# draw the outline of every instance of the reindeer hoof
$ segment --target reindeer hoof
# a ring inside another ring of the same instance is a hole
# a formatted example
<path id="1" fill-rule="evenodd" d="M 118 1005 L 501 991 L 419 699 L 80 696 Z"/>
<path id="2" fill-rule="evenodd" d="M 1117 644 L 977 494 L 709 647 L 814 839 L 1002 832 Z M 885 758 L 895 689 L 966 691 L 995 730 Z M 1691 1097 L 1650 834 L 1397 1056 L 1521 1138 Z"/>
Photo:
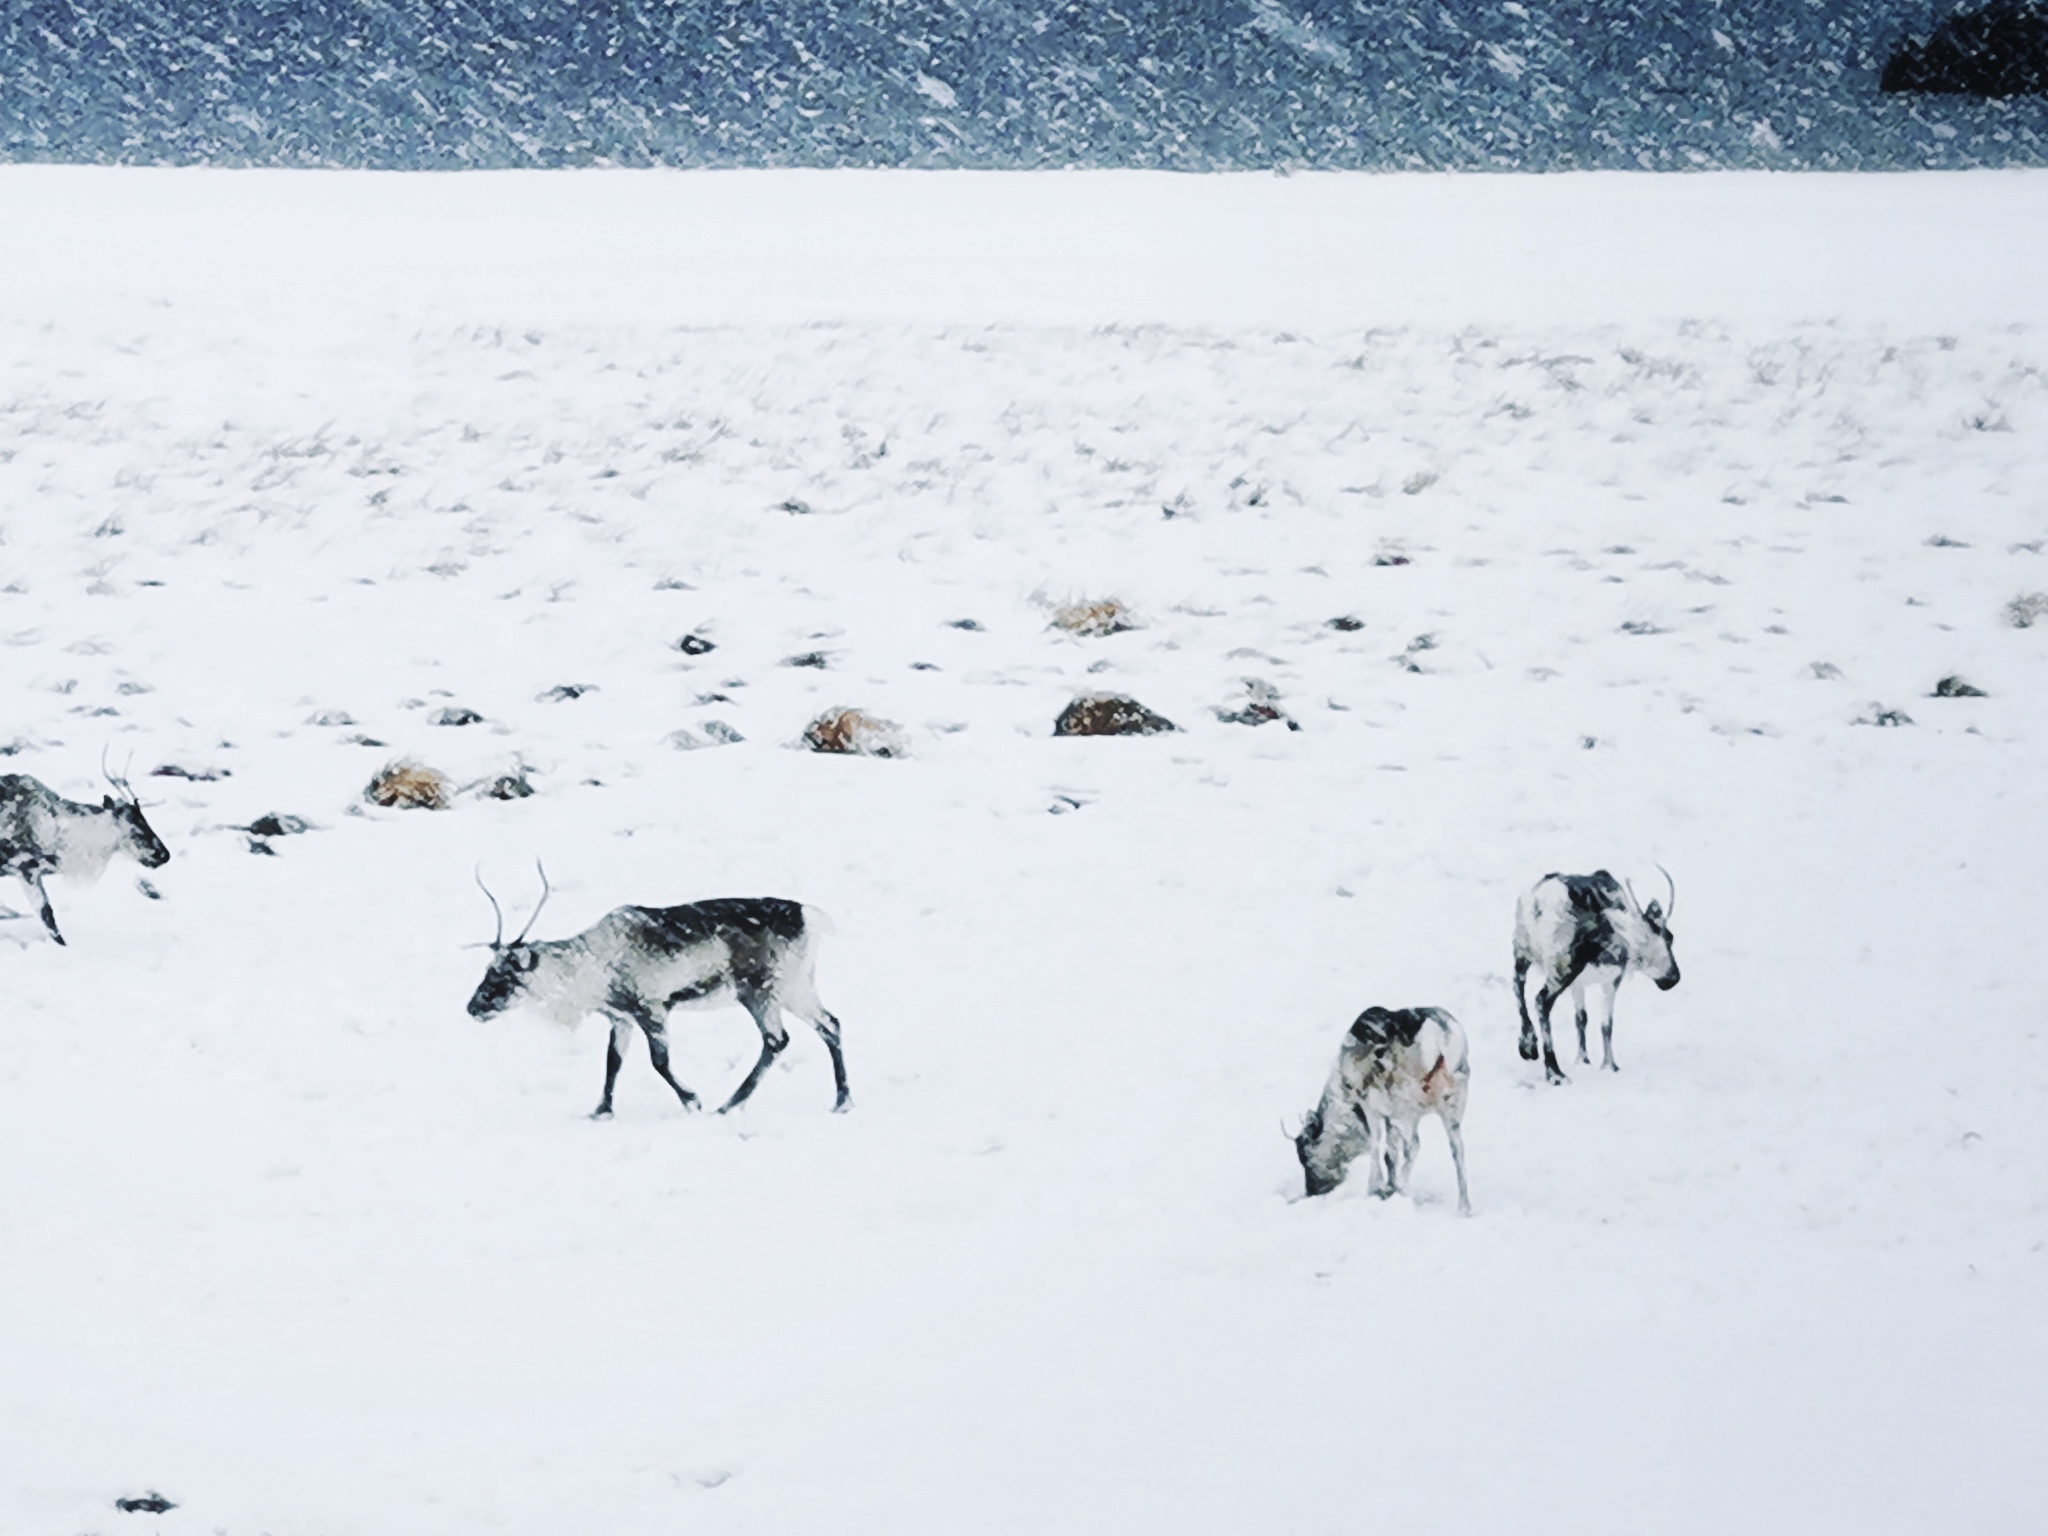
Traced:
<path id="1" fill-rule="evenodd" d="M 846 1113 L 852 1106 L 850 1096 L 838 1098 L 833 1108 L 833 1113 L 838 1114 Z"/>
<path id="2" fill-rule="evenodd" d="M 613 1117 L 613 1109 L 608 1105 L 601 1105 L 588 1117 L 594 1121 L 608 1120 Z"/>
<path id="3" fill-rule="evenodd" d="M 1534 1061 L 1540 1056 L 1535 1041 L 1525 1038 L 1519 1042 L 1519 1053 L 1523 1060 Z"/>

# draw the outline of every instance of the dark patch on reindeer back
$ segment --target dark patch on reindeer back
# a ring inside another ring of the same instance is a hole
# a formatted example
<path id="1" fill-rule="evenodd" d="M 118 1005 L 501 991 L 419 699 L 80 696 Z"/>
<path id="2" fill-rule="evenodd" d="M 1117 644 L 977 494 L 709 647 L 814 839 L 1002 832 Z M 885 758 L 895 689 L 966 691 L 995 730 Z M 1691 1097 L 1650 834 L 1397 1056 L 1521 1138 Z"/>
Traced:
<path id="1" fill-rule="evenodd" d="M 743 945 L 757 945 L 774 940 L 791 943 L 803 933 L 802 907 L 796 902 L 775 898 L 722 898 L 666 908 L 629 908 L 636 915 L 636 936 L 656 945 L 679 946 L 720 938 Z"/>
<path id="2" fill-rule="evenodd" d="M 654 908 L 634 906 L 621 909 L 629 923 L 629 937 L 642 948 L 653 951 L 704 941 L 713 935 L 716 926 L 694 907 Z"/>
<path id="3" fill-rule="evenodd" d="M 1567 960 L 1570 975 L 1575 976 L 1590 968 L 1626 966 L 1629 950 L 1613 926 L 1614 914 L 1628 911 L 1629 903 L 1620 882 L 1607 871 L 1600 870 L 1589 876 L 1555 875 L 1546 878 L 1557 880 L 1566 890 L 1574 929 Z"/>
<path id="4" fill-rule="evenodd" d="M 1607 871 L 1600 870 L 1589 876 L 1554 874 L 1546 876 L 1546 880 L 1555 880 L 1565 888 L 1571 912 L 1582 923 L 1587 919 L 1597 919 L 1609 911 L 1627 906 L 1621 883 Z"/>
<path id="5" fill-rule="evenodd" d="M 669 908 L 636 908 L 636 938 L 651 951 L 671 951 L 714 940 L 723 942 L 730 954 L 733 980 L 742 997 L 771 983 L 779 955 L 802 935 L 804 927 L 801 904 L 780 898 L 720 898 Z"/>
<path id="6" fill-rule="evenodd" d="M 1368 1048 L 1383 1048 L 1393 1045 L 1412 1045 L 1424 1024 L 1429 1021 L 1431 1010 L 1424 1008 L 1392 1010 L 1372 1006 L 1360 1014 L 1351 1027 L 1350 1034 L 1352 1038 Z"/>
<path id="7" fill-rule="evenodd" d="M 41 868 L 54 856 L 55 812 L 59 805 L 68 804 L 38 780 L 29 775 L 9 774 L 0 776 L 0 871 L 19 874 Z"/>
<path id="8" fill-rule="evenodd" d="M 722 932 L 741 932 L 793 942 L 802 935 L 804 927 L 801 905 L 794 901 L 778 898 L 727 898 L 709 900 L 693 904 L 696 909 L 709 915 Z"/>
<path id="9" fill-rule="evenodd" d="M 0 822 L 11 824 L 24 820 L 38 811 L 50 812 L 60 805 L 69 805 L 37 779 L 27 775 L 9 774 L 0 776 Z"/>

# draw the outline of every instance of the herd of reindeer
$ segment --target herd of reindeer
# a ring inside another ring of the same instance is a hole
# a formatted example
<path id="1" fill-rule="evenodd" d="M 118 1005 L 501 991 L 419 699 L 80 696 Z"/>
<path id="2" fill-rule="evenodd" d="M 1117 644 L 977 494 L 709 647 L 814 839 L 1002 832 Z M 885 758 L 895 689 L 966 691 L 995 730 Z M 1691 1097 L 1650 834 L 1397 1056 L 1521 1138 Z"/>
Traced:
<path id="1" fill-rule="evenodd" d="M 761 1035 L 760 1056 L 718 1112 L 744 1104 L 790 1039 L 781 1017 L 786 1012 L 809 1023 L 826 1043 L 835 1079 L 835 1112 L 851 1105 L 839 1022 L 820 1002 L 814 980 L 817 922 L 803 904 L 779 898 L 714 899 L 671 907 L 621 906 L 578 935 L 554 941 L 528 938 L 549 892 L 543 869 L 541 896 L 516 938 L 505 940 L 502 908 L 477 877 L 496 918 L 490 965 L 467 1005 L 471 1016 L 485 1020 L 526 1002 L 567 1026 L 596 1013 L 610 1022 L 603 1095 L 592 1118 L 610 1117 L 616 1081 L 635 1028 L 645 1036 L 652 1067 L 688 1109 L 700 1101 L 671 1071 L 665 1019 L 674 1008 L 735 1001 L 749 1012 Z M 1368 1153 L 1374 1195 L 1405 1191 L 1425 1113 L 1440 1117 L 1456 1167 L 1460 1214 L 1470 1214 L 1461 1125 L 1470 1071 L 1466 1033 L 1444 1008 L 1370 1008 L 1351 1023 L 1319 1101 L 1293 1139 L 1310 1197 L 1336 1188 L 1359 1153 Z M 1679 981 L 1670 922 L 1676 888 L 1667 871 L 1668 903 L 1640 903 L 1630 886 L 1603 870 L 1587 876 L 1547 874 L 1518 900 L 1514 936 L 1514 988 L 1521 1022 L 1520 1055 L 1543 1063 L 1549 1082 L 1566 1081 L 1553 1047 L 1551 1013 L 1559 999 L 1573 999 L 1581 1063 L 1588 1063 L 1589 998 L 1600 1011 L 1604 1070 L 1614 1070 L 1613 1013 L 1616 988 L 1630 971 L 1640 970 L 1667 991 Z M 52 873 L 90 882 L 120 853 L 153 870 L 171 859 L 128 783 L 103 768 L 112 790 L 98 806 L 66 799 L 28 775 L 0 775 L 0 871 L 24 882 L 52 939 L 65 944 L 43 882 Z"/>

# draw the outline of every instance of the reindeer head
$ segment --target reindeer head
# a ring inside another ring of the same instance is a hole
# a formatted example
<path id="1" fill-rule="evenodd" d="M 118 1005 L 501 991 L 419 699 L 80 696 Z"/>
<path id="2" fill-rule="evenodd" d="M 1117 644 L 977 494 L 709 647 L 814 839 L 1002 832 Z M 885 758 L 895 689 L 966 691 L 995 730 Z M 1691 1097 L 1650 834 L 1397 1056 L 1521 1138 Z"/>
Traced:
<path id="1" fill-rule="evenodd" d="M 145 819 L 140 803 L 125 777 L 114 775 L 106 766 L 103 755 L 103 773 L 117 793 L 103 796 L 103 809 L 111 816 L 121 835 L 121 846 L 144 867 L 154 869 L 168 862 L 172 855 Z"/>
<path id="2" fill-rule="evenodd" d="M 1631 905 L 1640 921 L 1641 931 L 1631 949 L 1631 964 L 1649 975 L 1660 990 L 1668 990 L 1678 985 L 1680 974 L 1673 949 L 1674 937 L 1670 925 L 1671 916 L 1675 911 L 1675 883 L 1667 870 L 1657 865 L 1667 880 L 1669 907 L 1654 899 L 1645 906 L 1637 904 L 1632 887 L 1627 888 Z"/>
<path id="3" fill-rule="evenodd" d="M 1326 1126 L 1322 1109 L 1319 1105 L 1304 1120 L 1300 1130 L 1292 1139 L 1304 1174 L 1306 1195 L 1313 1197 L 1327 1193 L 1341 1182 L 1355 1148 L 1349 1138 L 1332 1133 Z"/>
<path id="4" fill-rule="evenodd" d="M 489 946 L 493 953 L 491 964 L 468 1002 L 467 1012 L 479 1020 L 498 1016 L 520 998 L 540 961 L 539 949 L 525 940 L 549 893 L 544 870 L 537 863 L 542 883 L 542 894 L 527 922 L 516 938 L 508 943 L 504 941 L 502 911 L 477 872 L 477 882 L 492 905 L 496 922 L 496 931 Z"/>

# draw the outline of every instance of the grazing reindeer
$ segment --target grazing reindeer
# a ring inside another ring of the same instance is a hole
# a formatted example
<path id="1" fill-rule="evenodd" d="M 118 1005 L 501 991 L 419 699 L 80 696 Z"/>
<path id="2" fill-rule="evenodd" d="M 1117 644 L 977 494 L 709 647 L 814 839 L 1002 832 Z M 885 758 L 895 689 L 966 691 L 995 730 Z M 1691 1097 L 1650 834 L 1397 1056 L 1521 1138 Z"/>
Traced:
<path id="1" fill-rule="evenodd" d="M 106 795 L 99 806 L 69 801 L 29 775 L 0 775 L 0 871 L 20 878 L 36 898 L 44 925 L 56 943 L 65 944 L 43 882 L 46 875 L 54 873 L 85 882 L 96 880 L 116 853 L 126 852 L 146 868 L 158 868 L 170 859 L 170 852 L 155 834 L 126 780 L 112 774 L 102 763 L 103 771 L 117 794 Z"/>
<path id="2" fill-rule="evenodd" d="M 1588 987 L 1604 992 L 1602 1027 L 1604 1069 L 1618 1072 L 1612 1049 L 1614 995 L 1629 970 L 1642 970 L 1664 991 L 1676 986 L 1680 979 L 1669 921 L 1675 906 L 1675 883 L 1660 865 L 1669 886 L 1670 909 L 1654 900 L 1645 907 L 1638 904 L 1632 889 L 1603 869 L 1590 876 L 1547 875 L 1518 901 L 1514 941 L 1515 989 L 1521 1024 L 1519 1051 L 1525 1061 L 1538 1059 L 1538 1033 L 1548 1081 L 1566 1082 L 1553 1051 L 1551 1008 L 1568 990 L 1574 996 L 1580 1063 L 1587 1063 Z M 1539 976 L 1534 1025 L 1527 998 L 1527 977 L 1533 968 Z"/>
<path id="3" fill-rule="evenodd" d="M 677 1006 L 707 1006 L 732 995 L 752 1016 L 763 1039 L 759 1059 L 719 1112 L 724 1113 L 745 1102 L 790 1039 L 778 1016 L 784 1009 L 813 1024 L 830 1053 L 836 1084 L 835 1112 L 850 1106 L 838 1021 L 818 1000 L 813 975 L 816 915 L 794 901 L 771 898 L 719 899 L 666 908 L 623 906 L 574 938 L 529 943 L 527 936 L 549 892 L 543 869 L 541 899 L 516 939 L 504 942 L 502 910 L 485 887 L 498 921 L 491 964 L 467 1006 L 476 1019 L 492 1018 L 523 998 L 541 1004 L 556 1021 L 569 1026 L 595 1011 L 611 1021 L 603 1097 L 592 1118 L 610 1118 L 615 1084 L 634 1027 L 646 1036 L 652 1066 L 688 1109 L 697 1107 L 698 1097 L 678 1082 L 670 1071 L 665 1018 Z"/>
<path id="4" fill-rule="evenodd" d="M 1391 1010 L 1372 1006 L 1359 1015 L 1349 1030 L 1317 1108 L 1310 1113 L 1294 1140 L 1309 1196 L 1324 1194 L 1341 1182 L 1349 1164 L 1361 1149 L 1370 1153 L 1373 1173 L 1372 1193 L 1384 1198 L 1405 1189 L 1419 1143 L 1421 1115 L 1434 1112 L 1444 1124 L 1457 1175 L 1460 1215 L 1470 1215 L 1461 1124 L 1469 1077 L 1467 1042 L 1461 1026 L 1447 1010 L 1431 1007 Z"/>

